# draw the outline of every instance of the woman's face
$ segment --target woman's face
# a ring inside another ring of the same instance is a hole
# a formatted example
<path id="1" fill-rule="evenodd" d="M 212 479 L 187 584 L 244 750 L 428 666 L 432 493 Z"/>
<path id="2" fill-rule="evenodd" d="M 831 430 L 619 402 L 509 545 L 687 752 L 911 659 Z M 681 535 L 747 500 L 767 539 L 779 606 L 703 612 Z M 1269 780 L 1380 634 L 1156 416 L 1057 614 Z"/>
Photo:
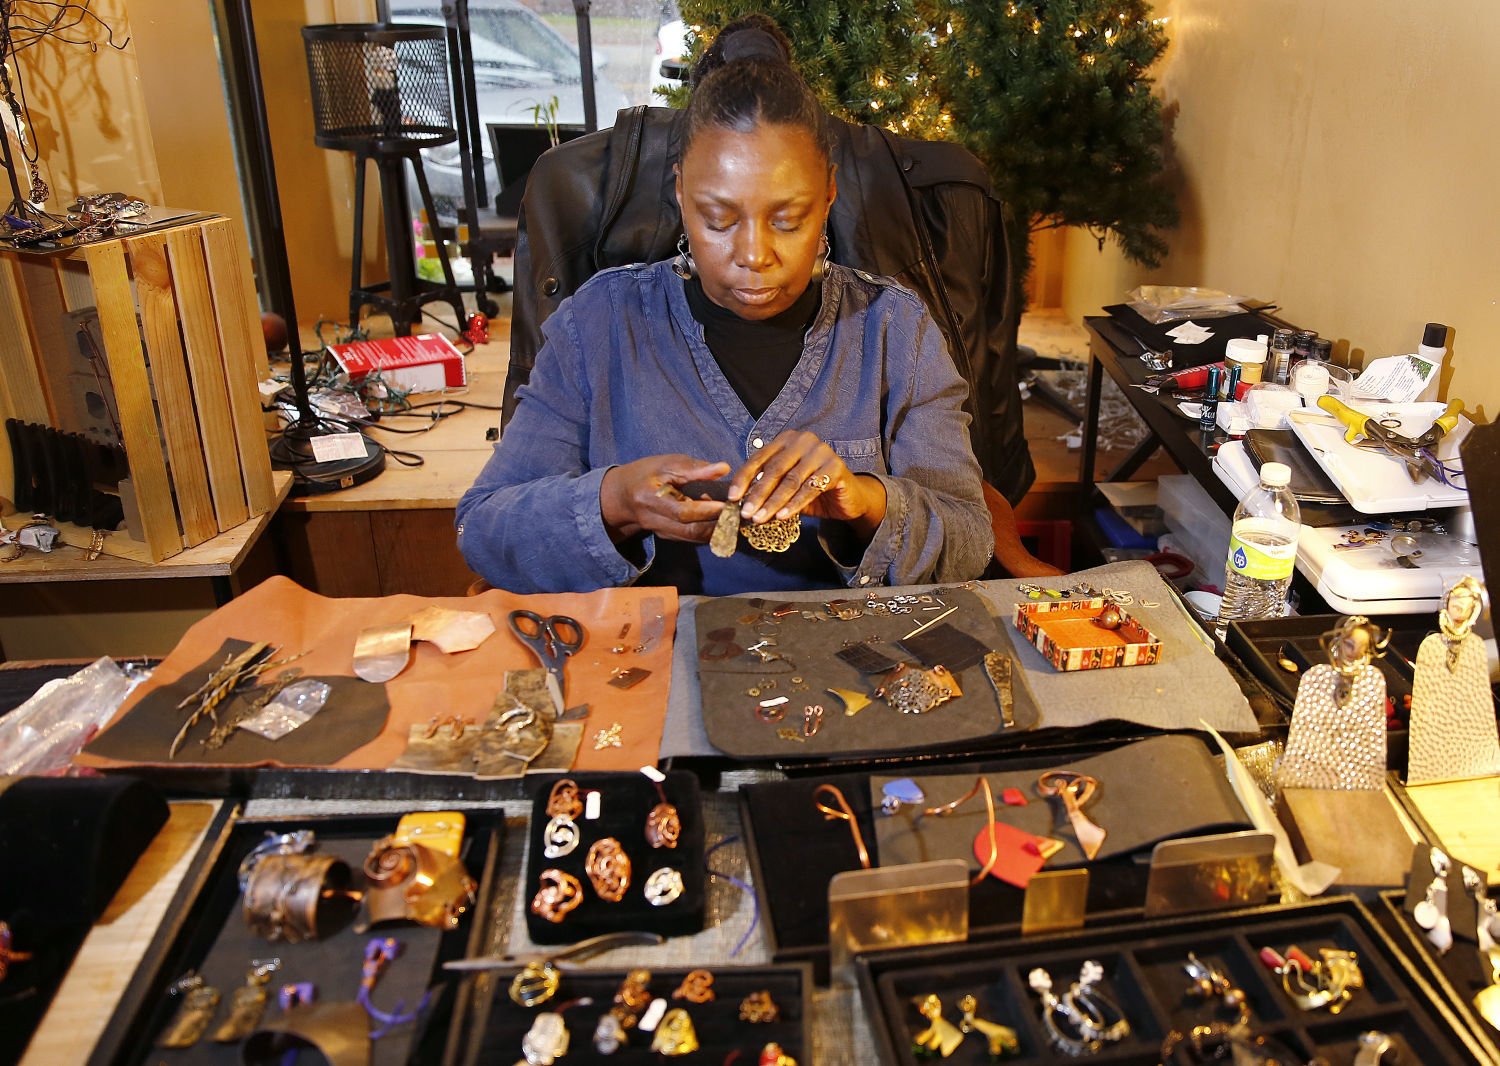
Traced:
<path id="1" fill-rule="evenodd" d="M 708 299 L 747 320 L 764 320 L 789 308 L 807 289 L 817 257 L 826 218 L 835 194 L 834 174 L 810 133 L 798 127 L 766 123 L 745 134 L 714 126 L 699 131 L 677 169 L 676 193 L 697 273 Z"/>

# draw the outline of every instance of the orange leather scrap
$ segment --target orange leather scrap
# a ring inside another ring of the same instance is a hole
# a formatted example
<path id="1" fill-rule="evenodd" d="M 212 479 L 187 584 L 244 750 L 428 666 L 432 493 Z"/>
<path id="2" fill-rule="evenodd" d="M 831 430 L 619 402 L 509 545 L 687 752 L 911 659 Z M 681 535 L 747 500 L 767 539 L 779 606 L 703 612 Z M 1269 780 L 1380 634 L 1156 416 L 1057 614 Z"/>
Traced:
<path id="1" fill-rule="evenodd" d="M 129 698 L 111 722 L 116 723 L 155 688 L 172 683 L 213 656 L 227 638 L 278 644 L 281 656 L 307 651 L 297 663 L 305 676 L 351 676 L 356 635 L 366 627 L 401 622 L 429 605 L 490 614 L 497 631 L 475 650 L 448 655 L 426 642 L 415 642 L 407 669 L 386 685 L 391 710 L 380 736 L 331 765 L 337 769 L 385 769 L 404 751 L 411 724 L 426 724 L 435 713 L 466 715 L 483 722 L 503 686 L 506 671 L 538 667 L 537 659 L 511 634 L 506 617 L 512 609 L 571 615 L 585 628 L 585 643 L 566 665 L 566 698 L 570 707 L 585 703 L 592 707 L 574 770 L 634 770 L 657 762 L 666 711 L 677 607 L 675 588 L 621 588 L 588 593 L 524 596 L 493 589 L 477 596 L 437 598 L 402 595 L 377 598 L 328 598 L 309 591 L 279 575 L 263 582 L 191 627 L 170 654 Z M 614 669 L 635 666 L 651 671 L 649 677 L 625 691 L 608 684 Z M 621 746 L 594 750 L 594 733 L 619 721 Z M 74 759 L 80 765 L 112 769 L 134 764 L 84 753 Z M 214 765 L 211 760 L 165 759 L 170 737 L 163 737 L 161 765 Z M 660 629 L 642 653 L 634 651 L 651 627 Z M 610 650 L 619 644 L 629 649 L 621 655 Z"/>

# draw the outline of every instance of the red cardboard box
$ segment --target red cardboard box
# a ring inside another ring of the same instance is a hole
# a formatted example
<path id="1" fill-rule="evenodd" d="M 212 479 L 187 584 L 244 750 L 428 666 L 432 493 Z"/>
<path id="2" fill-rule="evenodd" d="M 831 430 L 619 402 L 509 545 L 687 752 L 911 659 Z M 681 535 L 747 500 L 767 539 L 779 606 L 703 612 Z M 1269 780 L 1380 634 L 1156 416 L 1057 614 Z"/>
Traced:
<path id="1" fill-rule="evenodd" d="M 383 379 L 399 388 L 417 392 L 436 392 L 448 388 L 461 388 L 467 384 L 463 354 L 443 335 L 426 334 L 328 345 L 328 350 L 353 382 L 379 370 Z"/>

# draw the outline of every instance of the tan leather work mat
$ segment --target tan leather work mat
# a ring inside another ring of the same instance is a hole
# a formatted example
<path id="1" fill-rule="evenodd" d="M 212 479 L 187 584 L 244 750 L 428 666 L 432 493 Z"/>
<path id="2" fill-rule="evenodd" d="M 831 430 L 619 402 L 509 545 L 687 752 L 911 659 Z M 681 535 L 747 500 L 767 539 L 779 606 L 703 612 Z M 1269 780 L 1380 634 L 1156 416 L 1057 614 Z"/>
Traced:
<path id="1" fill-rule="evenodd" d="M 156 689 L 171 685 L 212 657 L 226 640 L 266 641 L 280 647 L 282 655 L 307 652 L 297 663 L 309 677 L 350 677 L 356 636 L 366 627 L 400 623 L 430 605 L 489 614 L 497 631 L 473 651 L 446 655 L 427 642 L 414 642 L 409 665 L 385 687 L 390 709 L 379 735 L 325 766 L 338 769 L 385 769 L 402 754 L 412 725 L 427 724 L 433 715 L 467 715 L 480 722 L 488 715 L 507 672 L 537 667 L 534 655 L 509 632 L 508 612 L 518 609 L 575 617 L 585 630 L 585 643 L 566 665 L 566 700 L 570 707 L 586 703 L 591 709 L 575 770 L 632 770 L 657 761 L 666 707 L 678 596 L 672 588 L 609 589 L 591 593 L 521 596 L 495 589 L 473 597 L 429 598 L 407 595 L 378 598 L 328 598 L 309 592 L 287 578 L 275 576 L 191 626 L 174 650 L 130 697 L 100 737 L 75 760 L 80 765 L 117 768 L 133 765 L 217 765 L 189 744 L 171 761 L 165 753 L 180 722 L 174 719 L 161 741 L 159 759 L 120 760 L 91 751 Z M 651 673 L 627 691 L 608 684 L 615 672 L 632 666 Z M 595 750 L 594 734 L 619 722 L 619 746 Z M 308 766 L 271 757 L 263 765 Z M 337 716 L 339 707 L 331 702 L 318 716 Z"/>
<path id="2" fill-rule="evenodd" d="M 893 662 L 914 663 L 916 656 L 897 642 L 928 622 L 930 632 L 945 624 L 984 649 L 1010 650 L 983 600 L 972 590 L 960 588 L 883 588 L 876 597 L 852 596 L 847 590 L 708 599 L 696 607 L 697 670 L 705 732 L 716 749 L 733 757 L 794 759 L 938 749 L 992 735 L 1022 732 L 1035 718 L 1017 706 L 1018 725 L 1002 730 L 999 702 L 981 664 L 955 671 L 963 694 L 923 714 L 904 714 L 872 695 L 881 679 L 838 656 L 852 645 L 862 645 Z M 872 696 L 871 702 L 851 716 L 831 688 Z M 782 717 L 772 722 L 757 713 L 761 701 L 783 698 Z M 822 707 L 821 723 L 810 737 L 804 729 L 808 707 Z M 830 613 L 824 602 L 842 600 L 855 617 L 840 619 Z M 764 640 L 778 657 L 763 663 L 753 647 Z M 900 613 L 868 607 L 871 599 L 900 607 Z"/>

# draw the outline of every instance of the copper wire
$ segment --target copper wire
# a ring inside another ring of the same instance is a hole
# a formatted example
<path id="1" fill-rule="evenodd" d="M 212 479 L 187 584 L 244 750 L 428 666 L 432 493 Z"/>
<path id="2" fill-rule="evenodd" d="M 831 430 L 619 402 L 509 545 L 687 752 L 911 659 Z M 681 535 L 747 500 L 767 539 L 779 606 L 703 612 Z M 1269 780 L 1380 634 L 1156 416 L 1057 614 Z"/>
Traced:
<path id="1" fill-rule="evenodd" d="M 815 805 L 827 820 L 844 820 L 848 823 L 863 869 L 871 869 L 870 857 L 856 817 L 844 794 L 837 786 L 824 783 L 814 788 Z M 831 808 L 816 797 L 825 792 L 831 795 L 838 809 Z"/>
<path id="2" fill-rule="evenodd" d="M 998 841 L 991 827 L 997 822 L 992 788 L 986 776 L 980 775 L 973 786 L 965 795 L 949 803 L 924 809 L 923 815 L 942 817 L 952 813 L 982 791 L 984 797 L 987 817 L 986 830 L 989 834 L 990 846 L 989 857 L 976 876 L 971 879 L 970 886 L 977 886 L 989 875 L 998 862 L 999 854 Z"/>

